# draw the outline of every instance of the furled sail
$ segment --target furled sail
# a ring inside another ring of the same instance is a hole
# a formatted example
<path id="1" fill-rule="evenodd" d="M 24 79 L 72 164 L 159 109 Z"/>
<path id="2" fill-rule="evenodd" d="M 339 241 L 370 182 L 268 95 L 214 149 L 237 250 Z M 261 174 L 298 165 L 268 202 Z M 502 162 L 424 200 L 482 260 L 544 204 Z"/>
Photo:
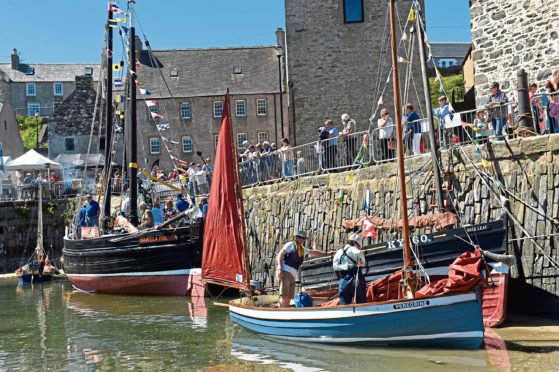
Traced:
<path id="1" fill-rule="evenodd" d="M 205 281 L 245 289 L 247 285 L 246 277 L 243 266 L 244 260 L 241 223 L 235 190 L 234 163 L 232 148 L 231 126 L 229 114 L 229 98 L 226 94 L 223 106 L 221 126 L 218 139 L 218 144 L 206 219 L 203 242 L 202 277 Z"/>

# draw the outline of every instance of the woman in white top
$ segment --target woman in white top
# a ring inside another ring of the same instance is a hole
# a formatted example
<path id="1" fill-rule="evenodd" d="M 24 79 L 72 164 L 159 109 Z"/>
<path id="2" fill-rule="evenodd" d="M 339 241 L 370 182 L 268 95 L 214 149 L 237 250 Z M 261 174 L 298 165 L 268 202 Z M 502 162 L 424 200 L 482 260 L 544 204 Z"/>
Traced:
<path id="1" fill-rule="evenodd" d="M 390 143 L 393 141 L 394 135 L 394 124 L 392 119 L 387 109 L 385 108 L 380 111 L 381 118 L 377 122 L 379 129 L 379 136 L 381 153 L 380 160 L 387 160 L 395 158 L 395 152 Z"/>

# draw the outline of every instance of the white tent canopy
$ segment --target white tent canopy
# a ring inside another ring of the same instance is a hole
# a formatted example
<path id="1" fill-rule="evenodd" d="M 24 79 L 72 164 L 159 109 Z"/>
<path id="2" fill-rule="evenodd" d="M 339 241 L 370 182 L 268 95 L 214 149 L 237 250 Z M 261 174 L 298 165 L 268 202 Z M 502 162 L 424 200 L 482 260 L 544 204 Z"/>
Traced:
<path id="1" fill-rule="evenodd" d="M 53 161 L 31 149 L 27 152 L 19 157 L 15 159 L 10 161 L 4 165 L 4 170 L 30 170 L 53 169 L 62 169 L 62 165 L 59 163 Z"/>

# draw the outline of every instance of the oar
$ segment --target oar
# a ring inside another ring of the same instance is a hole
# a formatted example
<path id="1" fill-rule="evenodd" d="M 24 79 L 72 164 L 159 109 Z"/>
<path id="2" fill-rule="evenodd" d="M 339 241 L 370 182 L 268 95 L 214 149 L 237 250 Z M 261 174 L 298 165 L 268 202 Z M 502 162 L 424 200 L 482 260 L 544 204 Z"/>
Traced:
<path id="1" fill-rule="evenodd" d="M 359 278 L 358 276 L 359 272 L 359 268 L 356 264 L 357 272 L 356 270 L 356 275 L 354 283 L 354 294 L 353 303 L 356 304 L 357 287 L 358 287 L 359 282 Z M 355 314 L 355 307 L 353 307 L 353 311 Z"/>

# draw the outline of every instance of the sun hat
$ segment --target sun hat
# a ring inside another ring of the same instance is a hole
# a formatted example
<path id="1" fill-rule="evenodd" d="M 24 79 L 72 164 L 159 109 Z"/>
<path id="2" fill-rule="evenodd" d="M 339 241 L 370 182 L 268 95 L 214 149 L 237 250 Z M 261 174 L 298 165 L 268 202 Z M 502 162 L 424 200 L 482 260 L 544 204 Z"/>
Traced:
<path id="1" fill-rule="evenodd" d="M 356 243 L 361 247 L 362 240 L 359 234 L 353 233 L 349 238 L 349 240 L 354 242 Z"/>
<path id="2" fill-rule="evenodd" d="M 347 114 L 343 114 L 341 117 L 342 120 L 349 120 L 350 118 L 351 117 Z"/>
<path id="3" fill-rule="evenodd" d="M 296 237 L 300 237 L 306 239 L 307 239 L 307 235 L 305 231 L 303 230 L 299 230 L 295 235 Z"/>

